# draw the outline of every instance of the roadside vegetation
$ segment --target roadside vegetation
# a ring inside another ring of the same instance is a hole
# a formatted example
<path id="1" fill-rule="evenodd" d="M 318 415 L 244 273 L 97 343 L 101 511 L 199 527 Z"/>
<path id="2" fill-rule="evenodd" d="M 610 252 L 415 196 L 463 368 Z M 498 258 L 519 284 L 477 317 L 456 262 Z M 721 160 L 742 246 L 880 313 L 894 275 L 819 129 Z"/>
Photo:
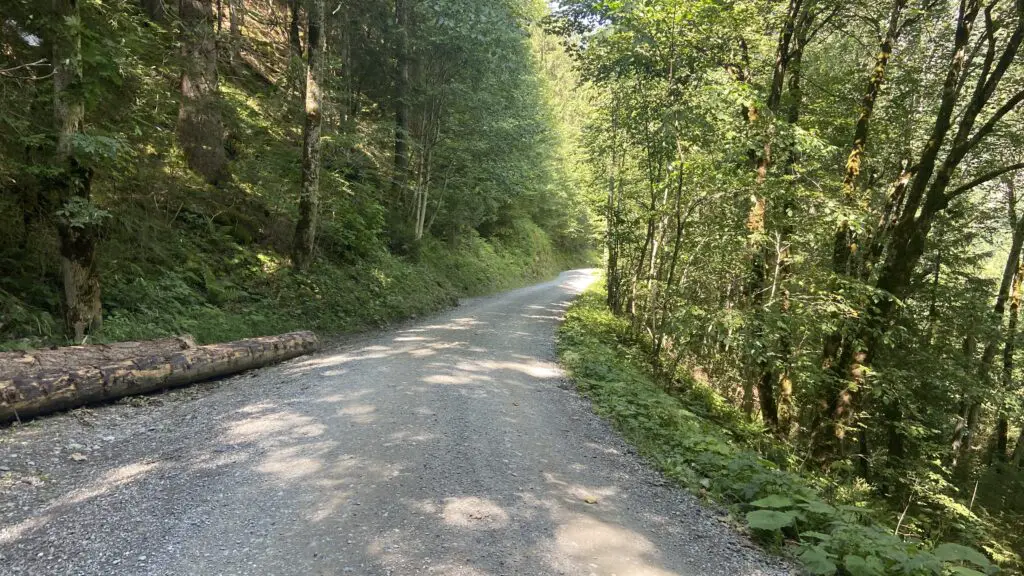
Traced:
<path id="1" fill-rule="evenodd" d="M 839 478 L 804 467 L 806 456 L 793 445 L 764 434 L 761 425 L 748 419 L 705 380 L 681 373 L 671 380 L 653 373 L 648 361 L 650 351 L 643 341 L 634 337 L 627 320 L 610 313 L 602 288 L 592 288 L 572 305 L 559 332 L 559 356 L 580 391 L 591 400 L 597 413 L 609 419 L 617 430 L 668 477 L 700 496 L 727 506 L 742 527 L 767 548 L 790 554 L 811 574 L 888 575 L 992 574 L 1000 570 L 992 559 L 970 546 L 982 546 L 1002 562 L 1005 574 L 1021 568 L 1012 546 L 1019 543 L 1000 521 L 982 512 L 959 507 L 956 517 L 929 517 L 947 508 L 943 502 L 913 516 L 878 497 L 866 483 L 846 484 Z"/>
<path id="2" fill-rule="evenodd" d="M 308 328 L 327 334 L 374 326 L 451 305 L 459 296 L 482 294 L 543 279 L 588 259 L 595 227 L 587 205 L 573 192 L 575 176 L 563 167 L 564 150 L 574 141 L 541 60 L 543 3 L 485 1 L 325 3 L 263 0 L 101 1 L 12 1 L 0 18 L 0 235 L 0 349 L 140 339 L 190 332 L 201 343 Z"/>
<path id="3" fill-rule="evenodd" d="M 578 308 L 632 360 L 619 367 L 610 349 L 586 362 L 569 361 L 587 381 L 615 368 L 667 392 L 628 384 L 606 387 L 619 420 L 642 420 L 640 431 L 654 435 L 657 445 L 682 452 L 676 476 L 705 479 L 761 536 L 798 544 L 808 567 L 822 574 L 935 573 L 934 558 L 957 559 L 942 571 L 986 571 L 985 561 L 1019 573 L 1024 552 L 1024 379 L 1019 342 L 1024 242 L 1024 105 L 1024 1 L 1010 0 L 728 2 L 563 0 L 548 27 L 562 36 L 590 109 L 583 129 L 587 171 L 585 194 L 597 201 L 605 224 L 605 302 L 611 314 Z M 669 399 L 684 400 L 698 419 L 663 408 Z M 709 426 L 728 435 L 694 436 Z M 762 459 L 784 473 L 761 473 Z"/>

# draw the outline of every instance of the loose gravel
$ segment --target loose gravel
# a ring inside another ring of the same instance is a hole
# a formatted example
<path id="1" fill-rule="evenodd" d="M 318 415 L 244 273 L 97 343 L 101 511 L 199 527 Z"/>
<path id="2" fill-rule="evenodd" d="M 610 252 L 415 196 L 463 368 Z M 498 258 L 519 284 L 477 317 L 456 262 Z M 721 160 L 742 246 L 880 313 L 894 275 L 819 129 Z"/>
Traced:
<path id="1" fill-rule="evenodd" d="M 611 430 L 565 380 L 555 360 L 554 331 L 568 303 L 593 277 L 577 270 L 554 281 L 492 297 L 472 300 L 449 312 L 355 340 L 309 357 L 217 382 L 39 419 L 0 431 L 0 575 L 202 575 L 206 574 L 499 576 L 503 575 L 662 576 L 673 575 L 772 576 L 792 573 L 786 564 L 765 554 L 734 529 L 724 513 L 671 486 Z"/>

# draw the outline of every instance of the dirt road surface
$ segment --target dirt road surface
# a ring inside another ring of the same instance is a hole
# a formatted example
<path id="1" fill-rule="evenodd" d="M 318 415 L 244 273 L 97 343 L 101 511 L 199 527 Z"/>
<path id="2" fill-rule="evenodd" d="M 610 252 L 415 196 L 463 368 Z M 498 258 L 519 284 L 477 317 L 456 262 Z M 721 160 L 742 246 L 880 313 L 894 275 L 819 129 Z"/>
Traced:
<path id="1" fill-rule="evenodd" d="M 567 383 L 555 360 L 554 331 L 571 298 L 594 278 L 591 272 L 576 271 L 536 286 L 466 302 L 449 312 L 349 341 L 318 354 L 215 383 L 36 420 L 24 426 L 0 430 L 0 574 L 35 575 L 452 575 L 744 576 L 788 574 L 787 566 L 758 550 L 729 526 L 721 511 L 704 508 L 694 497 L 670 486 L 631 450 Z"/>

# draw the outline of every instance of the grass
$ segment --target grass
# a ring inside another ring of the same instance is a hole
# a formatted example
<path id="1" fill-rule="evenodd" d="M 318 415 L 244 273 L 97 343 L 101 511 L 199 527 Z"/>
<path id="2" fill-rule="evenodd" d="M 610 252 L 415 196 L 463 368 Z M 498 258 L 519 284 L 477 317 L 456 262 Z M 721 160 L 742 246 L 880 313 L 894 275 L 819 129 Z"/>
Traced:
<path id="1" fill-rule="evenodd" d="M 559 333 L 559 354 L 581 393 L 592 401 L 595 411 L 610 421 L 617 430 L 668 477 L 698 495 L 727 505 L 743 528 L 767 548 L 793 557 L 809 574 L 867 576 L 889 574 L 928 575 L 995 573 L 998 569 L 985 555 L 961 544 L 926 542 L 898 537 L 887 523 L 889 513 L 856 491 L 826 490 L 826 480 L 780 467 L 776 456 L 787 448 L 764 437 L 761 431 L 710 389 L 693 380 L 671 390 L 661 385 L 650 372 L 642 347 L 631 339 L 628 322 L 613 315 L 606 307 L 600 288 L 591 288 L 569 310 Z"/>
<path id="2" fill-rule="evenodd" d="M 329 335 L 388 325 L 393 321 L 427 314 L 455 304 L 460 297 L 491 293 L 546 279 L 577 262 L 553 250 L 545 235 L 516 235 L 486 240 L 473 235 L 454 248 L 434 240 L 427 240 L 417 257 L 399 257 L 381 251 L 349 263 L 320 259 L 308 274 L 294 273 L 284 257 L 272 251 L 235 243 L 227 232 L 199 236 L 202 246 L 193 245 L 188 233 L 172 242 L 146 244 L 149 250 L 181 247 L 160 256 L 150 254 L 155 261 L 118 258 L 113 254 L 102 260 L 105 315 L 104 326 L 93 342 L 139 340 L 189 333 L 201 344 L 306 329 Z M 47 312 L 28 308 L 10 296 L 0 293 L 0 305 L 7 296 L 7 305 L 21 313 L 11 317 L 20 331 L 0 344 L 0 349 L 20 349 L 62 342 L 57 321 Z M 104 250 L 112 253 L 126 248 L 108 243 Z M 520 225 L 530 232 L 531 222 Z"/>

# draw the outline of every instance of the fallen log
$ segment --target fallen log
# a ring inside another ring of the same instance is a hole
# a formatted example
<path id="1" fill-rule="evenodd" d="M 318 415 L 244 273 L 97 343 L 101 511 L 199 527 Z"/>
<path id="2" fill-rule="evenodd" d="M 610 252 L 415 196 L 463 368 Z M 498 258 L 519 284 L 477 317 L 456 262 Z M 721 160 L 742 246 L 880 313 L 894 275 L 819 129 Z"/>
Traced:
<path id="1" fill-rule="evenodd" d="M 165 354 L 150 355 L 92 365 L 80 365 L 72 368 L 13 374 L 0 374 L 0 423 L 118 398 L 178 387 L 197 382 L 225 376 L 293 358 L 314 351 L 319 343 L 313 332 L 296 332 L 287 334 L 183 349 Z"/>
<path id="2" fill-rule="evenodd" d="M 101 345 L 86 345 L 13 352 L 0 352 L 0 380 L 26 375 L 74 369 L 79 366 L 98 366 L 110 364 L 138 357 L 169 356 L 177 352 L 197 347 L 191 336 L 186 336 L 156 340 L 125 342 Z"/>

